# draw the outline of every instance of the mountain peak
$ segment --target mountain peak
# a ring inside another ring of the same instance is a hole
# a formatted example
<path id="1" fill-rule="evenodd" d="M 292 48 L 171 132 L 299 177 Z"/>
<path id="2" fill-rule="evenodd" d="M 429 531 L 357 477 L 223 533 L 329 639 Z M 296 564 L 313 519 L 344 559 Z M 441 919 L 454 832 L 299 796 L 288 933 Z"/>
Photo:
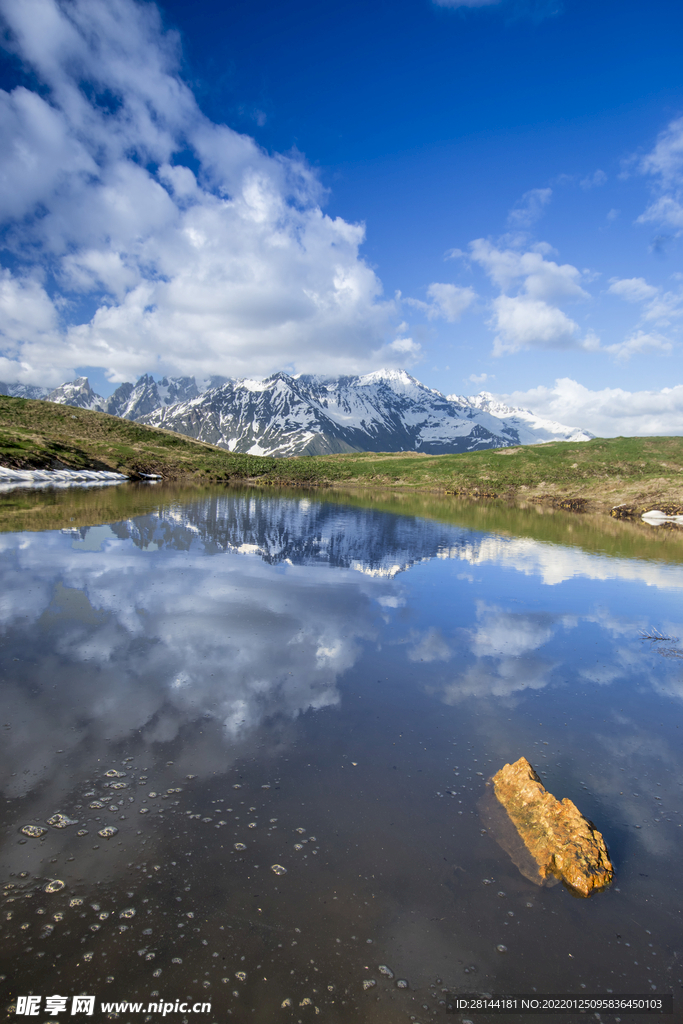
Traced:
<path id="1" fill-rule="evenodd" d="M 143 374 L 135 384 L 122 383 L 107 401 L 93 392 L 86 376 L 64 384 L 47 396 L 50 400 L 69 405 L 101 410 L 127 419 L 161 427 L 237 452 L 274 456 L 313 455 L 350 451 L 407 451 L 442 454 L 549 441 L 582 441 L 591 439 L 592 434 L 542 418 L 527 410 L 507 407 L 487 391 L 473 397 L 447 396 L 423 384 L 404 369 L 380 369 L 358 376 L 291 375 L 282 370 L 264 379 L 213 378 L 215 382 L 196 382 L 194 377 L 165 377 L 157 382 L 151 374 Z"/>

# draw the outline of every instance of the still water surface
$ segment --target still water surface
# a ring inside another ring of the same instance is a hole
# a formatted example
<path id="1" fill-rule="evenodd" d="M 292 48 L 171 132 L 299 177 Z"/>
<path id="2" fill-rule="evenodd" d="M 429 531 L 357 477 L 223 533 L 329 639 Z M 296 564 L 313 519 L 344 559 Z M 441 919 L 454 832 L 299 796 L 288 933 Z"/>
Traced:
<path id="1" fill-rule="evenodd" d="M 2 847 L 0 851 L 2 988 L 6 1008 L 21 994 L 95 994 L 99 1000 L 211 1001 L 201 1020 L 369 1022 L 461 1020 L 445 1014 L 450 992 L 659 993 L 683 991 L 681 908 L 683 785 L 683 566 L 662 558 L 616 557 L 529 537 L 300 497 L 227 492 L 158 502 L 145 513 L 103 525 L 0 534 Z M 523 877 L 488 832 L 478 807 L 491 774 L 524 754 L 553 794 L 571 798 L 604 834 L 617 872 L 614 887 L 590 900 L 575 899 L 561 885 L 540 889 Z M 46 825 L 58 811 L 74 822 L 63 829 Z M 41 839 L 21 834 L 29 823 L 47 829 Z M 54 878 L 66 883 L 57 893 L 44 892 Z M 642 639 L 656 627 L 667 640 Z M 515 1018 L 478 1015 L 481 1022 Z"/>

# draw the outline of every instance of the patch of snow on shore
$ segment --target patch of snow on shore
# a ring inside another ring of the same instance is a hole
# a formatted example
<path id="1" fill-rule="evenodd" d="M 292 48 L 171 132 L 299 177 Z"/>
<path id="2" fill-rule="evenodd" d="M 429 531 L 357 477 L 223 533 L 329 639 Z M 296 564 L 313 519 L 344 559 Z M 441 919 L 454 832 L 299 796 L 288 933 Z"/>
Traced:
<path id="1" fill-rule="evenodd" d="M 104 486 L 122 483 L 127 481 L 128 477 L 123 474 L 111 471 L 71 470 L 38 470 L 12 469 L 0 466 L 0 494 L 18 488 L 44 489 L 50 487 L 62 488 L 71 487 Z"/>

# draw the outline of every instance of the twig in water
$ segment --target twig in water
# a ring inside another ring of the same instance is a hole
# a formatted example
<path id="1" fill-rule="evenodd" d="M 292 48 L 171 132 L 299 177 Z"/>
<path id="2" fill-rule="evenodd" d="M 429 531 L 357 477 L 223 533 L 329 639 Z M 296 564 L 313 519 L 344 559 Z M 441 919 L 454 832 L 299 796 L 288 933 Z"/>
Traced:
<path id="1" fill-rule="evenodd" d="M 667 636 L 661 633 L 661 631 L 655 628 L 649 633 L 644 630 L 640 630 L 642 640 L 647 640 L 656 642 L 659 641 L 677 642 L 679 638 Z"/>

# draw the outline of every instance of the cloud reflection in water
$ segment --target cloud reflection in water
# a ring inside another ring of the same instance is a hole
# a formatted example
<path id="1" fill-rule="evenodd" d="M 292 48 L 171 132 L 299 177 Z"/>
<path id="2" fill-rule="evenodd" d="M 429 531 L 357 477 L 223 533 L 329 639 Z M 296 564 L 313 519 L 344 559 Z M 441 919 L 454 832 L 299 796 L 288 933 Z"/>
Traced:
<path id="1" fill-rule="evenodd" d="M 563 666 L 558 639 L 591 627 L 612 645 L 602 664 L 580 667 L 581 678 L 593 686 L 647 673 L 636 631 L 648 623 L 643 613 L 620 617 L 603 609 L 517 611 L 500 601 L 472 597 L 489 591 L 455 573 L 448 585 L 470 596 L 454 619 L 444 605 L 430 621 L 417 622 L 425 613 L 397 574 L 431 559 L 464 561 L 487 571 L 515 571 L 553 588 L 571 579 L 617 579 L 666 590 L 683 585 L 681 567 L 608 558 L 540 542 L 481 534 L 436 522 L 316 502 L 229 495 L 203 500 L 107 526 L 60 533 L 6 534 L 1 537 L 0 621 L 6 634 L 5 651 L 18 658 L 2 689 L 11 729 L 0 754 L 7 797 L 30 791 L 52 774 L 56 750 L 101 751 L 132 737 L 150 746 L 183 738 L 182 755 L 190 771 L 207 773 L 245 753 L 264 728 L 284 730 L 303 713 L 339 704 L 339 678 L 357 664 L 365 643 L 380 643 L 397 616 L 407 616 L 407 660 L 449 674 L 440 684 L 429 683 L 448 704 L 487 697 L 508 698 L 547 687 Z M 683 695 L 674 663 L 658 675 L 658 691 Z M 188 742 L 188 727 L 207 722 Z"/>

